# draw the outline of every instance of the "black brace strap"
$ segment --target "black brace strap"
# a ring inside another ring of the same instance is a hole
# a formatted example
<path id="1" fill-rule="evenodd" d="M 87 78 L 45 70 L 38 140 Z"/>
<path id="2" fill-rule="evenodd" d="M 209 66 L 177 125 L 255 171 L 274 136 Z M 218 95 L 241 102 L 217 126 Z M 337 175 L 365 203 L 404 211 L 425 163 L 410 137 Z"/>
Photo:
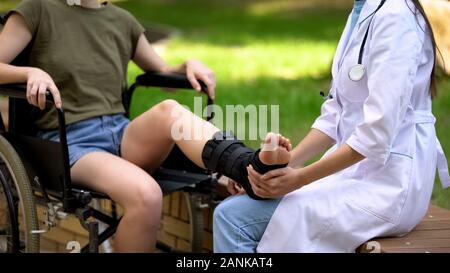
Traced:
<path id="1" fill-rule="evenodd" d="M 219 163 L 219 161 L 224 151 L 232 145 L 236 143 L 240 143 L 240 141 L 234 140 L 223 140 L 223 141 L 219 143 L 219 145 L 215 148 L 215 152 L 211 154 L 211 157 L 207 167 L 214 170 L 218 168 L 217 167 Z"/>
<path id="2" fill-rule="evenodd" d="M 245 156 L 248 152 L 249 154 L 249 148 L 245 147 L 240 147 L 238 148 L 232 152 L 227 163 L 226 162 L 225 170 L 232 172 L 235 166 L 238 161 L 239 157 Z"/>
<path id="3" fill-rule="evenodd" d="M 227 133 L 219 132 L 214 135 L 214 137 L 206 143 L 202 153 L 202 158 L 206 168 L 213 171 L 218 172 L 234 180 L 242 186 L 250 197 L 257 200 L 264 200 L 255 194 L 248 179 L 247 166 L 252 165 L 256 171 L 262 174 L 274 169 L 285 167 L 288 164 L 276 165 L 265 165 L 259 158 L 260 150 L 255 151 L 247 147 L 240 141 L 231 136 Z"/>

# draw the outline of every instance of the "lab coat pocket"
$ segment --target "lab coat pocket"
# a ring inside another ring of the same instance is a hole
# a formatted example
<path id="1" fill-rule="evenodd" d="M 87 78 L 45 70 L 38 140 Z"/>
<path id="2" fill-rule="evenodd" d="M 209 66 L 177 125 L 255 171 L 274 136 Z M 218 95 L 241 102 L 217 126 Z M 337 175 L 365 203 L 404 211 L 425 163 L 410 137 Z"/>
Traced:
<path id="1" fill-rule="evenodd" d="M 340 72 L 339 79 L 339 84 L 338 86 L 339 94 L 347 100 L 351 102 L 362 102 L 366 99 L 368 95 L 367 80 L 367 75 L 364 75 L 363 79 L 359 81 L 354 81 L 349 78 L 348 72 L 352 67 L 348 67 L 347 71 L 344 70 Z"/>
<path id="2" fill-rule="evenodd" d="M 351 200 L 352 204 L 361 208 L 379 218 L 383 220 L 394 224 L 397 223 L 402 211 L 408 192 L 411 180 L 413 164 L 413 159 L 408 155 L 399 154 L 395 153 L 391 153 L 387 162 L 385 165 L 383 165 L 366 160 L 360 164 L 364 164 L 365 174 L 362 180 L 355 182 L 348 200 Z"/>
<path id="3" fill-rule="evenodd" d="M 350 102 L 364 102 L 368 95 L 367 78 L 367 70 L 366 72 L 361 80 L 357 81 L 351 80 L 349 74 L 350 71 L 358 62 L 357 58 L 350 56 L 344 60 L 343 64 L 338 76 L 339 79 L 337 88 L 340 95 Z"/>

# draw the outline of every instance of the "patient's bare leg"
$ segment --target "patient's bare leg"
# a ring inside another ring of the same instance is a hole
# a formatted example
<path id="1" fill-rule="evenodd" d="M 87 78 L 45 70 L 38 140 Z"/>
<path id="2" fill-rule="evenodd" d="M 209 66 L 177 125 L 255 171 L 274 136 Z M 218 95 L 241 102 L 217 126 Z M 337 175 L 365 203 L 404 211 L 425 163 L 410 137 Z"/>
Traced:
<path id="1" fill-rule="evenodd" d="M 239 141 L 226 139 L 222 136 L 219 129 L 212 124 L 203 120 L 179 105 L 176 101 L 167 100 L 160 103 L 132 121 L 126 130 L 123 138 L 121 150 L 123 158 L 150 172 L 159 167 L 174 146 L 176 144 L 188 158 L 200 167 L 219 172 L 235 180 L 242 185 L 250 196 L 255 197 L 248 181 L 246 167 L 251 163 L 261 174 L 274 168 L 278 168 L 288 163 L 289 159 L 289 153 L 286 148 L 289 141 L 281 136 L 273 134 L 268 136 L 266 141 L 276 144 L 272 149 L 265 149 L 261 153 L 261 161 L 259 155 Z M 280 143 L 281 147 L 276 147 Z"/>
<path id="2" fill-rule="evenodd" d="M 71 170 L 72 180 L 75 183 L 106 194 L 119 204 L 125 210 L 114 238 L 114 248 L 115 252 L 151 252 L 155 249 L 156 235 L 160 223 L 162 206 L 162 195 L 160 187 L 153 178 L 139 167 L 121 158 L 105 152 L 94 152 L 81 157 L 74 165 Z"/>

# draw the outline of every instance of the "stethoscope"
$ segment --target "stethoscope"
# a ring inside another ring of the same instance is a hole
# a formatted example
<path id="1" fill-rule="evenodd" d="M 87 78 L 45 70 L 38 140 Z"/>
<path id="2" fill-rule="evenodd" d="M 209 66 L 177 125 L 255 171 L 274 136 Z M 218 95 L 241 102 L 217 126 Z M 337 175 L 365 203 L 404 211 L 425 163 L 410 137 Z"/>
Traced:
<path id="1" fill-rule="evenodd" d="M 375 11 L 366 18 L 365 20 L 370 17 L 371 17 L 368 27 L 361 45 L 359 53 L 358 62 L 357 64 L 350 68 L 349 75 L 348 75 L 350 79 L 351 80 L 355 82 L 361 81 L 364 77 L 366 72 L 366 67 L 362 64 L 365 47 L 367 40 L 371 24 L 374 16 L 382 7 L 385 4 L 386 0 L 382 0 L 381 2 Z"/>

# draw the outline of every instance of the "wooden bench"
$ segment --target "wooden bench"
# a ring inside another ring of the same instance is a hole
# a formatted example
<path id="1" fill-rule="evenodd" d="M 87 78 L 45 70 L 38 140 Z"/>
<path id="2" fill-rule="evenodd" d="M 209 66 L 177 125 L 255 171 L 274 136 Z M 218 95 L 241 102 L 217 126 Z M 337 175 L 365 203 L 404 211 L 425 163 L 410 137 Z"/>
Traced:
<path id="1" fill-rule="evenodd" d="M 430 205 L 429 210 L 424 218 L 416 228 L 404 237 L 388 238 L 377 238 L 362 245 L 357 252 L 364 253 L 372 253 L 376 252 L 380 253 L 450 253 L 450 210 L 444 209 L 431 204 Z"/>

